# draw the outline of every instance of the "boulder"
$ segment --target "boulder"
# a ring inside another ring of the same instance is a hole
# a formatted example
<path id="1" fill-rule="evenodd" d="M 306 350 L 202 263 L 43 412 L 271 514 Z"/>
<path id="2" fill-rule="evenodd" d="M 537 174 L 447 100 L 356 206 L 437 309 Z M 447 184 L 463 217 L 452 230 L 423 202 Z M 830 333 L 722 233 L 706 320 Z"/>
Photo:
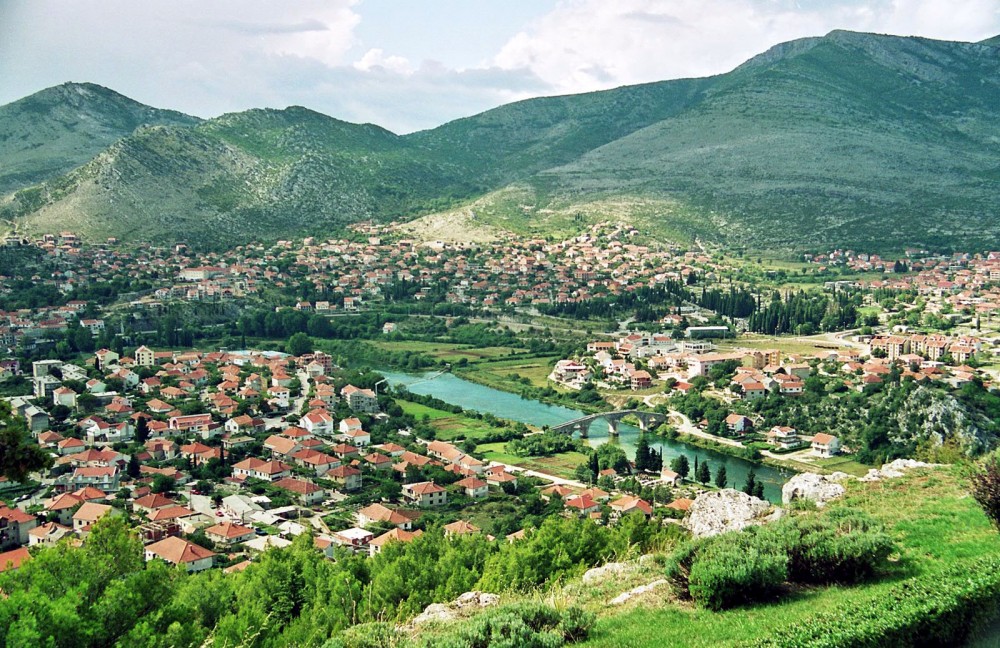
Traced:
<path id="1" fill-rule="evenodd" d="M 454 620 L 463 616 L 464 612 L 497 605 L 500 599 L 499 595 L 483 592 L 473 591 L 464 593 L 451 603 L 437 603 L 429 605 L 422 613 L 413 619 L 410 626 L 415 626 L 434 621 L 442 622 Z"/>
<path id="2" fill-rule="evenodd" d="M 943 465 L 927 463 L 910 459 L 897 459 L 889 463 L 885 464 L 879 469 L 870 469 L 866 475 L 860 478 L 860 481 L 868 482 L 901 477 L 909 470 L 921 468 L 934 468 Z"/>
<path id="3" fill-rule="evenodd" d="M 629 565 L 622 563 L 607 563 L 605 565 L 593 568 L 587 571 L 582 577 L 583 583 L 588 584 L 602 581 L 609 577 L 623 573 L 630 569 Z"/>
<path id="4" fill-rule="evenodd" d="M 683 523 L 696 538 L 707 537 L 730 531 L 737 531 L 750 526 L 755 526 L 780 517 L 780 513 L 768 502 L 733 489 L 724 489 L 719 491 L 699 495 L 691 505 L 688 514 Z"/>
<path id="5" fill-rule="evenodd" d="M 846 491 L 845 487 L 836 480 L 837 476 L 829 476 L 812 473 L 802 473 L 794 476 L 782 486 L 782 502 L 788 504 L 797 499 L 810 500 L 815 502 L 817 506 L 822 507 L 829 501 L 843 496 Z"/>

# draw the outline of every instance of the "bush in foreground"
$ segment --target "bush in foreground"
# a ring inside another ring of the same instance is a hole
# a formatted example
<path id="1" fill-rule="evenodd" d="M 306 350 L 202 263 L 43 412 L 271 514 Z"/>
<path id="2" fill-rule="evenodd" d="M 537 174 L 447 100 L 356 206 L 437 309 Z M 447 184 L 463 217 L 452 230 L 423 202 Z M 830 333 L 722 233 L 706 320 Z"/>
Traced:
<path id="1" fill-rule="evenodd" d="M 843 510 L 834 510 L 822 516 L 808 515 L 786 518 L 770 526 L 753 528 L 686 543 L 672 556 L 667 568 L 667 576 L 679 591 L 706 608 L 718 610 L 775 597 L 786 582 L 808 584 L 835 582 L 849 584 L 873 577 L 895 550 L 895 544 L 879 524 L 865 514 Z"/>

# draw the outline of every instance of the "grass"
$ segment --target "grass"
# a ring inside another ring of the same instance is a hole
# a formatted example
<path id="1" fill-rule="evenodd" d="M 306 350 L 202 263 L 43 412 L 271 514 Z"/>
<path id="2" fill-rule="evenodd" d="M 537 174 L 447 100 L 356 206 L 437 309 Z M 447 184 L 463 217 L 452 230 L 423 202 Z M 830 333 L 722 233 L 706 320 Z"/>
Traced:
<path id="1" fill-rule="evenodd" d="M 852 587 L 833 586 L 797 589 L 774 603 L 713 612 L 676 602 L 663 602 L 662 594 L 619 612 L 600 605 L 594 610 L 602 615 L 590 640 L 581 645 L 606 647 L 703 646 L 730 646 L 743 645 L 765 637 L 793 623 L 806 622 L 820 613 L 846 607 L 861 606 L 876 600 L 902 579 L 935 572 L 989 553 L 1000 554 L 1000 537 L 963 487 L 956 468 L 915 473 L 900 479 L 871 483 L 851 482 L 846 498 L 829 506 L 864 510 L 883 522 L 900 545 L 899 555 L 894 557 L 888 574 L 881 580 Z"/>
<path id="2" fill-rule="evenodd" d="M 504 450 L 505 442 L 499 442 L 479 445 L 476 451 L 487 461 L 495 461 L 549 474 L 568 479 L 573 479 L 575 468 L 588 459 L 584 454 L 573 451 L 561 453 L 547 457 L 520 457 L 508 453 Z"/>
<path id="3" fill-rule="evenodd" d="M 404 400 L 396 400 L 405 413 L 413 415 L 418 421 L 427 417 L 430 424 L 436 431 L 438 440 L 449 441 L 462 438 L 476 439 L 485 437 L 496 430 L 484 421 L 459 414 L 455 414 Z"/>
<path id="4" fill-rule="evenodd" d="M 498 359 L 493 361 L 478 363 L 473 370 L 476 376 L 476 381 L 491 387 L 505 391 L 519 393 L 525 385 L 541 388 L 549 386 L 548 377 L 557 358 L 548 356 L 519 359 Z"/>
<path id="5" fill-rule="evenodd" d="M 477 362 L 527 353 L 525 349 L 510 347 L 474 347 L 469 345 L 441 342 L 413 341 L 404 340 L 400 341 L 375 341 L 370 343 L 385 350 L 420 353 L 434 359 L 453 363 L 463 359 L 469 362 Z"/>
<path id="6" fill-rule="evenodd" d="M 736 348 L 759 349 L 775 349 L 784 354 L 795 354 L 804 355 L 818 353 L 821 349 L 840 348 L 828 343 L 804 341 L 796 336 L 789 336 L 773 338 L 768 336 L 744 337 L 721 341 L 718 344 L 720 353 Z"/>
<path id="7" fill-rule="evenodd" d="M 828 458 L 816 458 L 815 463 L 829 470 L 844 472 L 851 475 L 858 476 L 864 476 L 872 466 L 866 465 L 855 460 L 850 456 L 839 456 Z"/>

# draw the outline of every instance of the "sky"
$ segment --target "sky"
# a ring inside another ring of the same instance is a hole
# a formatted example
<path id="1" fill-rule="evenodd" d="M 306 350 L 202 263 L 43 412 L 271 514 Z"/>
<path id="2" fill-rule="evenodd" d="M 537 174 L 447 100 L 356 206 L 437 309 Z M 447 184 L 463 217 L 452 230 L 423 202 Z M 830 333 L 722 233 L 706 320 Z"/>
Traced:
<path id="1" fill-rule="evenodd" d="M 208 0 L 0 0 L 0 105 L 68 80 L 101 84 L 142 102 L 207 118 L 250 108 L 301 105 L 347 121 L 376 123 L 400 134 L 423 129 L 507 103 L 532 97 L 592 91 L 645 82 L 723 73 L 778 43 L 841 29 L 974 42 L 1000 33 L 1000 0 Z"/>

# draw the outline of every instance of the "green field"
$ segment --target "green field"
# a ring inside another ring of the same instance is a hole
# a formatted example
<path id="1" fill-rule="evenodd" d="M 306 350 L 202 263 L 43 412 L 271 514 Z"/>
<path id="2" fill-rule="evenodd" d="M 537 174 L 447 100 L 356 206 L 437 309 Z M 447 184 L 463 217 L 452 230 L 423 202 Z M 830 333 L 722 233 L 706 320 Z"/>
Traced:
<path id="1" fill-rule="evenodd" d="M 471 363 L 527 353 L 525 349 L 509 347 L 476 347 L 469 345 L 441 342 L 413 341 L 406 340 L 398 341 L 374 341 L 370 343 L 384 350 L 392 351 L 420 353 L 429 357 L 446 362 L 455 362 L 464 359 Z"/>
<path id="2" fill-rule="evenodd" d="M 718 342 L 719 352 L 726 352 L 735 348 L 756 349 L 776 349 L 785 354 L 795 354 L 804 355 L 815 354 L 820 351 L 841 348 L 833 344 L 818 340 L 814 341 L 794 336 L 786 336 L 774 338 L 767 336 L 754 336 L 752 337 L 742 337 L 732 340 L 726 340 Z"/>
<path id="3" fill-rule="evenodd" d="M 518 393 L 523 385 L 543 388 L 549 386 L 548 376 L 558 358 L 553 356 L 516 359 L 504 359 L 480 363 L 474 368 L 475 380 L 483 384 L 505 391 Z"/>
<path id="4" fill-rule="evenodd" d="M 584 454 L 577 452 L 566 452 L 547 457 L 520 457 L 504 452 L 505 442 L 483 444 L 477 447 L 477 452 L 487 461 L 495 461 L 517 466 L 527 469 L 550 474 L 567 479 L 573 479 L 576 467 L 585 462 L 587 458 Z"/>
<path id="5" fill-rule="evenodd" d="M 396 400 L 405 413 L 413 415 L 418 421 L 426 417 L 437 432 L 437 439 L 448 441 L 463 438 L 477 439 L 482 438 L 496 430 L 483 421 L 458 414 L 454 414 L 419 404 L 403 400 Z"/>

